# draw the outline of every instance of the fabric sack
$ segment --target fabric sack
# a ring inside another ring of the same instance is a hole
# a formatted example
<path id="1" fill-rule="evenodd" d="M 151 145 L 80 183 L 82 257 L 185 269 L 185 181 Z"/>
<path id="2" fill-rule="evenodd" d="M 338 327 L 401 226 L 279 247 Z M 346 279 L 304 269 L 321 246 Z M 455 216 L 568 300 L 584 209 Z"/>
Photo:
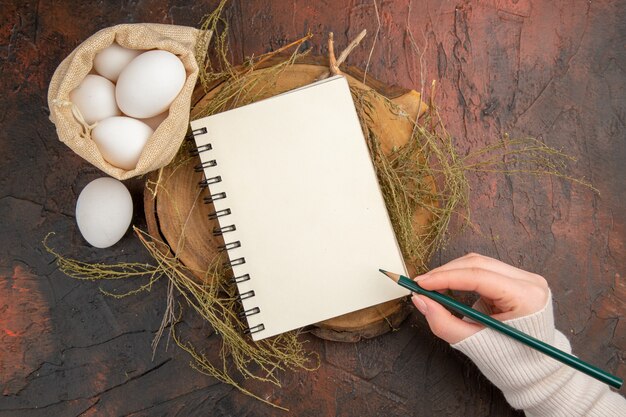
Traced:
<path id="1" fill-rule="evenodd" d="M 48 103 L 51 121 L 55 124 L 59 139 L 75 152 L 95 166 L 116 179 L 123 180 L 150 172 L 166 165 L 173 159 L 185 137 L 189 124 L 190 102 L 199 71 L 199 66 L 203 64 L 211 33 L 190 27 L 161 24 L 122 24 L 100 30 L 83 42 L 66 58 L 62 62 L 53 74 L 48 91 Z M 147 50 L 156 49 L 168 51 L 178 56 L 186 69 L 187 77 L 182 89 L 170 107 L 168 116 L 158 127 L 148 141 L 142 152 L 135 169 L 128 171 L 114 166 L 105 161 L 95 143 L 91 138 L 91 127 L 85 124 L 76 106 L 70 102 L 69 95 L 92 70 L 95 54 L 115 42 L 125 48 Z"/>

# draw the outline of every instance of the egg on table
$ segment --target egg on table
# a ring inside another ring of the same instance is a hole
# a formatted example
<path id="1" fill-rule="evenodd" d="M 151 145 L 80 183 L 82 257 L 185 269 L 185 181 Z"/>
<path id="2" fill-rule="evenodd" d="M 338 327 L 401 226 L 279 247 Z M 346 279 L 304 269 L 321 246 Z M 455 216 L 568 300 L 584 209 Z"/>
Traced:
<path id="1" fill-rule="evenodd" d="M 153 132 L 152 128 L 142 121 L 133 118 L 121 116 L 117 116 L 103 120 L 92 130 L 91 135 L 93 140 L 96 144 L 103 158 L 112 165 L 127 170 L 131 170 L 135 168 L 145 145 Z"/>
<path id="2" fill-rule="evenodd" d="M 81 192 L 76 203 L 76 220 L 80 233 L 87 242 L 96 248 L 107 248 L 118 242 L 126 232 L 132 220 L 133 206 L 131 195 L 125 186 L 118 180 L 108 177 L 104 177 L 91 181 Z"/>
<path id="3" fill-rule="evenodd" d="M 145 51 L 125 48 L 114 42 L 113 44 L 99 52 L 94 59 L 94 68 L 97 73 L 105 77 L 115 83 L 123 69 L 135 58 Z"/>
<path id="4" fill-rule="evenodd" d="M 86 123 L 93 124 L 109 117 L 120 115 L 121 113 L 116 101 L 115 94 L 115 85 L 109 80 L 99 75 L 92 74 L 88 74 L 78 86 L 70 92 L 70 101 L 76 105 Z"/>
<path id="5" fill-rule="evenodd" d="M 132 60 L 124 69 L 119 76 L 115 91 L 117 103 L 122 112 L 129 116 L 141 119 L 154 117 L 168 110 L 171 104 L 181 91 L 186 79 L 186 72 L 181 60 L 175 55 L 165 50 L 152 50 L 143 53 Z"/>

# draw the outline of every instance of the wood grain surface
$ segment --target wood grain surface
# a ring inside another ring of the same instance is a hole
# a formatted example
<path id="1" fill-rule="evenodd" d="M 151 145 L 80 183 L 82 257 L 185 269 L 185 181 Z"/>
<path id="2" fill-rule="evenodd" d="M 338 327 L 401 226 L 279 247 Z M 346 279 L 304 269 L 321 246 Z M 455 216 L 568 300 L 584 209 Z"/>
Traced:
<path id="1" fill-rule="evenodd" d="M 470 176 L 473 227 L 460 230 L 458 220 L 447 247 L 433 256 L 432 267 L 473 250 L 546 276 L 554 295 L 556 325 L 570 337 L 576 355 L 626 378 L 625 354 L 626 192 L 625 178 L 626 60 L 625 2 L 527 1 L 368 1 L 338 0 L 331 2 L 231 1 L 223 16 L 231 23 L 231 57 L 236 61 L 275 49 L 311 31 L 316 35 L 308 44 L 314 54 L 326 55 L 326 32 L 334 31 L 338 50 L 366 27 L 369 35 L 348 59 L 348 64 L 368 67 L 368 72 L 383 82 L 419 91 L 438 79 L 437 102 L 461 154 L 496 140 L 503 133 L 538 136 L 551 146 L 562 148 L 578 158 L 571 174 L 587 177 L 600 191 L 599 195 L 559 179 L 483 174 Z M 278 412 L 188 367 L 188 356 L 163 341 L 153 360 L 150 344 L 164 310 L 165 282 L 159 282 L 149 294 L 117 300 L 100 294 L 97 283 L 73 281 L 60 273 L 40 242 L 49 231 L 57 232 L 49 242 L 60 252 L 93 262 L 150 261 L 131 232 L 111 250 L 89 248 L 75 227 L 74 208 L 78 193 L 88 182 L 103 175 L 58 141 L 46 107 L 46 87 L 55 68 L 76 45 L 99 29 L 123 22 L 150 22 L 197 25 L 203 15 L 215 7 L 216 1 L 70 2 L 3 1 L 0 10 L 0 153 L 0 390 L 0 416 L 62 416 L 87 415 L 183 416 L 282 415 Z M 306 347 L 319 352 L 323 364 L 315 373 L 285 373 L 282 388 L 243 382 L 246 387 L 290 409 L 289 415 L 392 416 L 520 416 L 466 358 L 433 337 L 416 311 L 397 331 L 355 345 L 311 339 Z M 183 324 L 206 339 L 208 355 L 218 358 L 216 339 L 200 321 L 189 315 Z M 136 202 L 134 224 L 145 228 L 142 206 L 142 178 L 126 182 Z"/>

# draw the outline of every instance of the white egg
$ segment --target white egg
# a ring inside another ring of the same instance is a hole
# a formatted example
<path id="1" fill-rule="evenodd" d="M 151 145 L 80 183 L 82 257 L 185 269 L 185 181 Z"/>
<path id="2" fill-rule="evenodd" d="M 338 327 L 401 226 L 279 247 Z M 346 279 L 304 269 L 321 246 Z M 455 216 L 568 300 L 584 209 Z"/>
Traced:
<path id="1" fill-rule="evenodd" d="M 78 108 L 83 117 L 88 124 L 93 124 L 111 116 L 116 116 L 121 114 L 120 110 L 117 105 L 115 95 L 115 85 L 107 79 L 101 76 L 92 74 L 88 74 L 80 84 L 75 89 L 70 92 L 70 99 Z"/>
<path id="2" fill-rule="evenodd" d="M 119 107 L 126 115 L 141 119 L 150 118 L 166 111 L 180 92 L 186 80 L 186 74 L 184 66 L 177 56 L 169 52 L 161 50 L 152 50 L 139 55 L 129 63 L 119 76 L 116 88 L 116 98 Z"/>
<path id="3" fill-rule="evenodd" d="M 76 220 L 80 231 L 85 240 L 94 247 L 101 248 L 110 247 L 119 241 L 126 232 L 131 222 L 133 210 L 133 204 L 131 196 L 126 187 L 118 180 L 108 177 L 103 177 L 90 182 L 81 192 L 76 203 Z"/>
<path id="4" fill-rule="evenodd" d="M 123 69 L 136 57 L 144 51 L 125 48 L 114 42 L 113 44 L 99 52 L 94 59 L 94 67 L 97 73 L 105 77 L 115 83 Z"/>
<path id="5" fill-rule="evenodd" d="M 112 165 L 127 170 L 131 170 L 135 168 L 144 147 L 153 132 L 152 128 L 140 120 L 122 116 L 116 116 L 101 121 L 91 132 L 93 141 L 95 142 L 104 159 Z"/>
<path id="6" fill-rule="evenodd" d="M 165 112 L 150 118 L 144 119 L 140 119 L 141 121 L 145 123 L 149 126 L 155 131 L 162 122 L 166 119 L 169 114 L 169 112 Z"/>

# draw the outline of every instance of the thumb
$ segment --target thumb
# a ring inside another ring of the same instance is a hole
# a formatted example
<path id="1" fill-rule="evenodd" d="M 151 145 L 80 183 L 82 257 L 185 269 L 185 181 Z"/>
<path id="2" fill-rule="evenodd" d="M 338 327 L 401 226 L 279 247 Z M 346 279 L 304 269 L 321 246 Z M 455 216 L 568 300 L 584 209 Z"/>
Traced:
<path id="1" fill-rule="evenodd" d="M 482 326 L 474 323 L 469 323 L 458 318 L 451 314 L 448 310 L 438 303 L 422 295 L 412 294 L 412 302 L 416 307 L 425 317 L 431 330 L 435 335 L 451 344 L 457 343 L 472 335 L 482 329 Z"/>

